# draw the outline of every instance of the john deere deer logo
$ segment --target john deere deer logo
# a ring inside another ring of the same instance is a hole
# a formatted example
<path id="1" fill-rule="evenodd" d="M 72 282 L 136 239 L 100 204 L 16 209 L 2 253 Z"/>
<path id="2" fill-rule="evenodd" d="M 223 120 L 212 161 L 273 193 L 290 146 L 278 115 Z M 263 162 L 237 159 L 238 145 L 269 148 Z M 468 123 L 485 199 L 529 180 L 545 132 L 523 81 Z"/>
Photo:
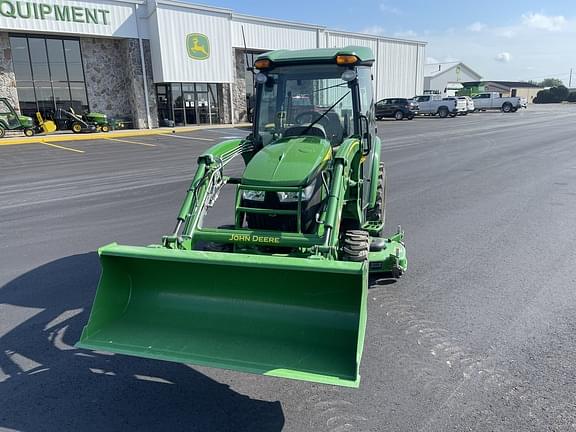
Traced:
<path id="1" fill-rule="evenodd" d="M 198 60 L 203 60 L 207 59 L 210 55 L 210 46 L 208 37 L 206 35 L 198 33 L 192 33 L 187 35 L 186 42 L 188 56 L 193 59 Z"/>

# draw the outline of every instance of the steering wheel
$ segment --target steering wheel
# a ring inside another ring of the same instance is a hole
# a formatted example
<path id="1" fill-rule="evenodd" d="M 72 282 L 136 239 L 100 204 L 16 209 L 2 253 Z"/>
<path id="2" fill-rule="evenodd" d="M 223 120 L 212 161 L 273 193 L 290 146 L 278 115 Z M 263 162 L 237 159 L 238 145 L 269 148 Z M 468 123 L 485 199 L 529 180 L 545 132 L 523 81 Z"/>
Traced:
<path id="1" fill-rule="evenodd" d="M 294 122 L 299 125 L 303 125 L 307 123 L 312 123 L 322 116 L 322 114 L 315 111 L 309 110 L 310 111 L 306 111 L 299 114 L 295 117 Z M 326 118 L 325 116 L 319 123 L 320 123 L 324 126 L 326 126 L 325 122 Z"/>

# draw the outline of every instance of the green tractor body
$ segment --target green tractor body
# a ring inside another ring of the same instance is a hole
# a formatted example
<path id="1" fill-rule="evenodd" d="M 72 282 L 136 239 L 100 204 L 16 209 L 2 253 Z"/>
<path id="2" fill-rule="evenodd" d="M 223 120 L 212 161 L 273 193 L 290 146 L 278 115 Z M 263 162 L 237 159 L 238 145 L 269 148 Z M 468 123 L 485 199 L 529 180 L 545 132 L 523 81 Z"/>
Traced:
<path id="1" fill-rule="evenodd" d="M 372 54 L 366 47 L 270 52 L 257 58 L 257 96 L 252 133 L 244 139 L 228 140 L 211 147 L 198 160 L 198 168 L 178 214 L 176 228 L 158 244 L 146 247 L 111 244 L 100 249 L 102 273 L 91 314 L 77 347 L 345 386 L 357 387 L 365 334 L 368 279 L 370 273 L 380 273 L 396 279 L 408 268 L 401 230 L 390 238 L 382 236 L 385 212 L 385 172 L 380 160 L 380 141 L 375 132 L 371 74 Z M 220 227 L 208 227 L 209 213 L 223 187 L 231 184 L 235 189 L 233 224 Z M 241 157 L 245 166 L 240 177 L 226 173 L 231 161 Z"/>

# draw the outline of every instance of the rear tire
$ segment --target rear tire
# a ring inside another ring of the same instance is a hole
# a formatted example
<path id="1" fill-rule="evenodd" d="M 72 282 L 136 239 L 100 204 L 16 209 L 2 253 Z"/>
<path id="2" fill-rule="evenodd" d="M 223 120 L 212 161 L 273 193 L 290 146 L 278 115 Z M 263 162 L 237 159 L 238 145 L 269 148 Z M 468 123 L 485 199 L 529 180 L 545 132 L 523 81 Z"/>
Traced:
<path id="1" fill-rule="evenodd" d="M 438 110 L 438 114 L 440 118 L 444 118 L 448 117 L 449 113 L 449 112 L 448 108 L 444 107 L 440 107 Z"/>
<path id="2" fill-rule="evenodd" d="M 370 238 L 368 232 L 361 230 L 349 230 L 345 232 L 342 244 L 342 257 L 344 261 L 361 262 L 368 260 L 369 249 L 370 245 Z"/>
<path id="3" fill-rule="evenodd" d="M 5 135 L 5 128 L 1 126 L 0 127 L 0 138 L 3 138 Z"/>
<path id="4" fill-rule="evenodd" d="M 398 111 L 395 112 L 394 115 L 395 120 L 400 120 L 400 121 L 404 119 L 404 114 L 403 112 L 398 110 Z"/>
<path id="5" fill-rule="evenodd" d="M 106 133 L 110 131 L 110 127 L 107 125 L 102 125 L 100 130 L 102 130 L 100 131 Z"/>

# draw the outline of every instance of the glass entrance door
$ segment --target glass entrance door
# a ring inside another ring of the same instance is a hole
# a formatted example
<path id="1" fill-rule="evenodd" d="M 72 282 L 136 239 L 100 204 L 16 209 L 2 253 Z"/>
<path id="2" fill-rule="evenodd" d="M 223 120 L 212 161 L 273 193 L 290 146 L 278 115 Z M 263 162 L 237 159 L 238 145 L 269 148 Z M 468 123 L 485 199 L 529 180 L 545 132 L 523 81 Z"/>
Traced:
<path id="1" fill-rule="evenodd" d="M 197 124 L 196 101 L 194 92 L 184 91 L 184 106 L 185 112 L 186 124 Z"/>
<path id="2" fill-rule="evenodd" d="M 191 83 L 166 83 L 156 85 L 156 91 L 158 103 L 158 112 L 161 125 L 166 126 L 173 125 L 177 126 L 203 124 L 217 124 L 222 121 L 220 105 L 222 98 L 221 84 Z"/>

